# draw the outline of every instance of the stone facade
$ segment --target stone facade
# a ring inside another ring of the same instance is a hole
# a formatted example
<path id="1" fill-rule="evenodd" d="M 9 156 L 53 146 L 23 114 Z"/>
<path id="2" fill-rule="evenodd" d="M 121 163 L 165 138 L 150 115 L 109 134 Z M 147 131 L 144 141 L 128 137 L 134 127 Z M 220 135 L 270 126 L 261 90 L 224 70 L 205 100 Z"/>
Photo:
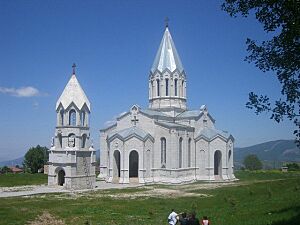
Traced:
<path id="1" fill-rule="evenodd" d="M 120 116 L 115 123 L 108 127 L 100 130 L 100 173 L 98 177 L 108 182 L 123 183 L 137 182 L 142 183 L 179 183 L 200 180 L 231 180 L 235 179 L 233 171 L 233 150 L 234 138 L 229 133 L 215 129 L 215 121 L 208 111 L 207 107 L 203 105 L 197 110 L 188 110 L 186 103 L 186 75 L 168 28 L 167 26 L 149 75 L 149 109 L 143 109 L 137 105 L 133 105 L 128 112 Z"/>
<path id="2" fill-rule="evenodd" d="M 90 143 L 89 123 L 90 109 L 90 104 L 75 75 L 75 70 L 56 104 L 57 124 L 55 131 L 55 137 L 53 138 L 52 145 L 49 151 L 49 160 L 48 185 L 53 186 L 59 185 L 69 189 L 87 189 L 95 187 L 95 173 L 96 155 L 93 147 Z"/>

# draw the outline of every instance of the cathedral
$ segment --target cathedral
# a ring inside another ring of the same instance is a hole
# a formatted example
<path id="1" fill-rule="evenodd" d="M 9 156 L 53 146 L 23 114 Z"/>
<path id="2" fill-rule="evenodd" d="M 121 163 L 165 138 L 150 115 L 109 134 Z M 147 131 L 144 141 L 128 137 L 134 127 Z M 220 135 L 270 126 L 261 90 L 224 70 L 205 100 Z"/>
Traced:
<path id="1" fill-rule="evenodd" d="M 144 109 L 137 105 L 133 105 L 128 112 L 118 117 L 115 123 L 110 126 L 100 130 L 100 171 L 99 178 L 108 182 L 124 184 L 129 183 L 138 183 L 142 184 L 161 183 L 173 184 L 201 180 L 213 181 L 218 180 L 231 180 L 235 179 L 233 171 L 233 150 L 234 138 L 229 133 L 216 129 L 214 117 L 209 113 L 208 108 L 204 105 L 195 110 L 188 109 L 186 92 L 187 84 L 187 77 L 183 66 L 167 25 L 148 78 L 149 86 L 149 107 Z"/>

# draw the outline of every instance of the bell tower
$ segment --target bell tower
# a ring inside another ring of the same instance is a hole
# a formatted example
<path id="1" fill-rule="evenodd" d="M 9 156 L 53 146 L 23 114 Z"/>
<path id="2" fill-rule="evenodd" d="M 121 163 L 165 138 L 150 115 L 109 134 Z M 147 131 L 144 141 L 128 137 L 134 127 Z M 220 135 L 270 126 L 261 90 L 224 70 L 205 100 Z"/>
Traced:
<path id="1" fill-rule="evenodd" d="M 169 29 L 168 24 L 166 24 L 165 30 L 158 50 L 152 67 L 150 71 L 149 78 L 149 108 L 154 109 L 164 110 L 175 109 L 186 110 L 186 77 L 182 63 L 178 54 Z"/>
<path id="2" fill-rule="evenodd" d="M 78 81 L 75 74 L 75 64 L 73 64 L 73 72 L 70 79 L 56 104 L 56 110 L 57 118 L 55 132 L 55 136 L 52 141 L 51 147 L 49 151 L 49 164 L 48 185 L 56 185 L 63 186 L 69 189 L 82 189 L 93 188 L 95 184 L 95 166 L 96 160 L 95 151 L 91 143 L 89 127 L 90 107 L 90 103 Z"/>

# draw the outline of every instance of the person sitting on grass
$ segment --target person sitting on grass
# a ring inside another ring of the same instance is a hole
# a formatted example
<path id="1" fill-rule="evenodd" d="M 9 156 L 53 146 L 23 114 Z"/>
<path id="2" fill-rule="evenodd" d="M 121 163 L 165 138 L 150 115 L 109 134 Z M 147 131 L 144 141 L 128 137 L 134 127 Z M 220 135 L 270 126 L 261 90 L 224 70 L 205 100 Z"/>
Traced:
<path id="1" fill-rule="evenodd" d="M 210 221 L 209 221 L 207 216 L 203 216 L 203 218 L 201 222 L 201 225 L 211 225 Z"/>
<path id="2" fill-rule="evenodd" d="M 188 220 L 187 216 L 185 212 L 184 211 L 181 215 L 181 217 L 179 219 L 180 225 L 188 225 Z"/>
<path id="3" fill-rule="evenodd" d="M 168 224 L 171 225 L 176 225 L 177 221 L 179 218 L 178 214 L 176 213 L 174 209 L 172 209 L 171 212 L 168 217 Z"/>
<path id="4" fill-rule="evenodd" d="M 190 217 L 188 221 L 188 225 L 199 225 L 200 224 L 199 219 L 196 218 L 196 213 L 194 212 L 192 212 Z"/>

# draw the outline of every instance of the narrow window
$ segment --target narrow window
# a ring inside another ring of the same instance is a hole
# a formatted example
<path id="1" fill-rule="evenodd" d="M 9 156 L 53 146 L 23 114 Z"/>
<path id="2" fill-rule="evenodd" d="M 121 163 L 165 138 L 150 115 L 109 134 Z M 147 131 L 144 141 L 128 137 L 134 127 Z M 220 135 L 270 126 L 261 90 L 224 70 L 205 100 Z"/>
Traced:
<path id="1" fill-rule="evenodd" d="M 179 140 L 179 168 L 183 167 L 182 166 L 182 144 L 183 140 L 181 137 Z"/>
<path id="2" fill-rule="evenodd" d="M 162 168 L 165 168 L 166 164 L 166 140 L 163 136 L 163 138 L 161 138 L 161 162 Z"/>
<path id="3" fill-rule="evenodd" d="M 160 96 L 160 83 L 159 79 L 155 80 L 157 81 L 157 96 Z"/>
<path id="4" fill-rule="evenodd" d="M 82 137 L 82 146 L 80 147 L 85 148 L 87 135 L 85 134 L 83 134 Z"/>
<path id="5" fill-rule="evenodd" d="M 60 112 L 60 125 L 63 126 L 64 124 L 64 112 L 63 108 Z"/>
<path id="6" fill-rule="evenodd" d="M 153 81 L 151 81 L 151 97 L 152 99 L 154 97 L 153 90 L 154 92 L 153 87 Z"/>
<path id="7" fill-rule="evenodd" d="M 74 109 L 72 109 L 71 111 L 70 109 L 69 116 L 69 125 L 74 126 L 76 126 L 76 113 Z"/>
<path id="8" fill-rule="evenodd" d="M 166 96 L 169 96 L 169 79 L 165 79 L 166 91 Z"/>
<path id="9" fill-rule="evenodd" d="M 182 91 L 181 94 L 183 98 L 184 96 L 184 79 L 182 82 L 182 88 L 181 86 Z"/>
<path id="10" fill-rule="evenodd" d="M 81 126 L 85 126 L 85 113 L 83 110 L 80 115 Z"/>
<path id="11" fill-rule="evenodd" d="M 59 145 L 59 147 L 62 148 L 62 134 L 60 132 L 58 135 Z"/>
<path id="12" fill-rule="evenodd" d="M 191 138 L 189 138 L 188 145 L 188 167 L 191 167 Z"/>
<path id="13" fill-rule="evenodd" d="M 179 95 L 178 94 L 177 92 L 179 91 L 177 91 L 178 87 L 177 89 L 178 84 L 178 80 L 176 78 L 174 82 L 176 83 L 174 84 L 175 90 L 175 96 Z"/>

